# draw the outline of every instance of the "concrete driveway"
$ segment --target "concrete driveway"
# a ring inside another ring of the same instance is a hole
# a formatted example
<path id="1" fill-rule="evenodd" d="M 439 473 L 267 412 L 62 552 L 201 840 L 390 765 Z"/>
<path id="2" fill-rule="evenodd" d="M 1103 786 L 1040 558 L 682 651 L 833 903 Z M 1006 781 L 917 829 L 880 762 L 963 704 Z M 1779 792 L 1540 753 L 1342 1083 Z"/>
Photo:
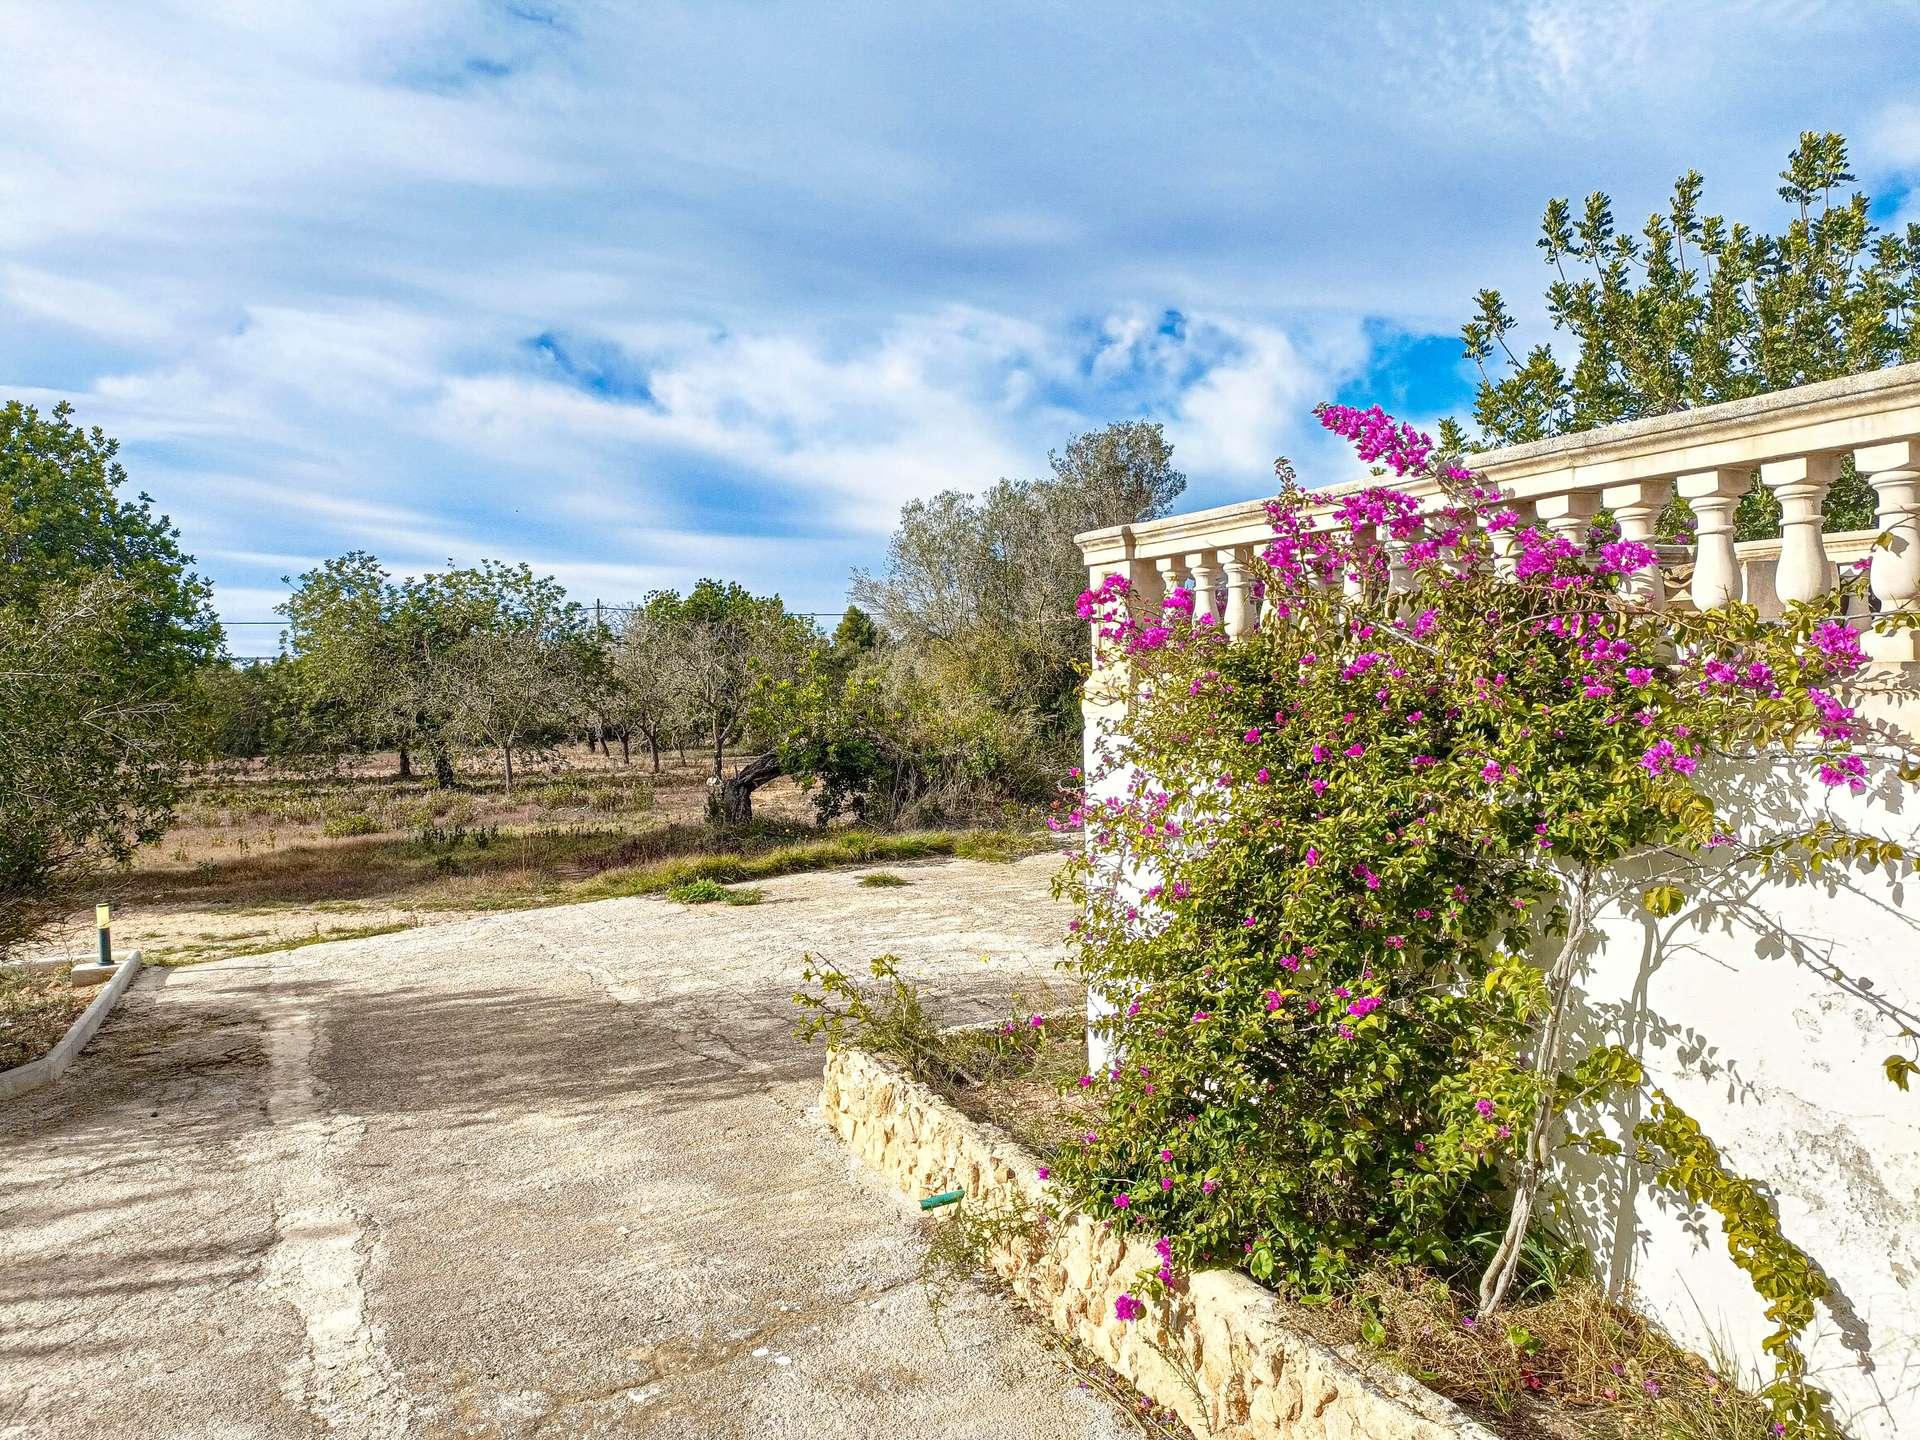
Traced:
<path id="1" fill-rule="evenodd" d="M 763 905 L 687 907 L 647 898 L 529 911 L 143 976 L 80 1062 L 58 1083 L 0 1108 L 0 1436 L 9 1437 L 785 1437 L 1104 1437 L 1128 1433 L 1127 1421 L 1076 1384 L 1034 1333 L 983 1296 L 962 1301 L 935 1330 L 916 1279 L 922 1221 L 884 1186 L 855 1170 L 814 1119 L 820 1057 L 793 1040 L 791 994 L 807 949 L 850 965 L 893 950 L 958 1019 L 1001 1012 L 1011 985 L 1049 985 L 1063 918 L 1045 896 L 1051 858 L 1010 866 L 956 862 L 903 868 L 909 888 L 861 889 L 846 871 L 768 882 Z"/>

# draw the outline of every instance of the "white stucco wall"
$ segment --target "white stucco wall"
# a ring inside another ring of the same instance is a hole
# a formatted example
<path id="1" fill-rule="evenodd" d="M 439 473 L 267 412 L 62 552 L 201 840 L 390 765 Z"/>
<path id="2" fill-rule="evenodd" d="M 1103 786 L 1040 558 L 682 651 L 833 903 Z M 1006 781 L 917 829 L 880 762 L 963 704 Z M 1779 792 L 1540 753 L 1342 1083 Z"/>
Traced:
<path id="1" fill-rule="evenodd" d="M 1920 1437 L 1920 1084 L 1903 1094 L 1882 1073 L 1885 1056 L 1913 1051 L 1897 1039 L 1903 1026 L 1920 1030 L 1920 880 L 1856 869 L 1800 886 L 1712 877 L 1686 912 L 1658 921 L 1638 909 L 1637 896 L 1656 877 L 1698 886 L 1698 876 L 1620 875 L 1581 985 L 1583 1038 L 1621 1041 L 1645 1062 L 1651 1079 L 1700 1122 L 1730 1170 L 1762 1183 L 1776 1206 L 1784 1232 L 1820 1264 L 1832 1286 L 1807 1345 L 1816 1381 L 1831 1394 L 1848 1433 L 1865 1440 Z M 1755 1381 L 1772 1374 L 1758 1340 L 1771 1328 L 1746 1276 L 1729 1261 L 1717 1216 L 1686 1213 L 1671 1196 L 1648 1191 L 1638 1165 L 1581 1158 L 1566 1161 L 1563 1219 L 1596 1255 L 1601 1276 L 1700 1354 L 1735 1358 Z M 1920 853 L 1920 798 L 1894 784 L 1859 799 L 1790 778 L 1792 771 L 1754 766 L 1728 777 L 1758 823 L 1826 808 L 1851 828 L 1895 839 Z M 1614 1133 L 1624 1133 L 1641 1114 L 1636 1104 L 1601 1117 Z"/>
<path id="2" fill-rule="evenodd" d="M 1785 1233 L 1820 1264 L 1833 1289 L 1805 1343 L 1816 1381 L 1833 1397 L 1836 1415 L 1857 1440 L 1920 1440 L 1920 1082 L 1903 1094 L 1883 1074 L 1885 1056 L 1913 1052 L 1898 1039 L 1903 1026 L 1920 1031 L 1920 881 L 1881 870 L 1829 871 L 1814 884 L 1761 883 L 1731 872 L 1657 873 L 1645 867 L 1612 876 L 1579 988 L 1578 1045 L 1618 1041 L 1643 1059 L 1651 1079 L 1700 1123 L 1732 1171 L 1760 1183 L 1775 1203 Z M 1747 1277 L 1731 1263 L 1716 1214 L 1688 1212 L 1674 1196 L 1651 1190 L 1629 1155 L 1612 1161 L 1566 1154 L 1556 1223 L 1592 1251 L 1600 1277 L 1690 1348 L 1760 1384 L 1773 1373 L 1758 1341 L 1773 1328 Z M 1830 791 L 1787 764 L 1729 767 L 1716 782 L 1748 836 L 1798 826 L 1825 811 L 1848 828 L 1898 841 L 1920 857 L 1920 796 L 1891 780 L 1862 798 Z M 1642 891 L 1657 882 L 1679 883 L 1694 898 L 1682 913 L 1657 921 L 1638 907 Z M 1636 1100 L 1579 1120 L 1625 1138 L 1645 1110 Z M 1125 793 L 1124 771 L 1092 787 L 1091 801 Z M 1090 707 L 1086 759 L 1092 772 L 1099 721 L 1112 715 Z M 1108 1046 L 1090 1038 L 1090 1068 L 1112 1063 Z M 1157 877 L 1129 873 L 1122 887 L 1136 896 Z M 1107 1010 L 1105 998 L 1089 992 L 1089 1019 Z"/>

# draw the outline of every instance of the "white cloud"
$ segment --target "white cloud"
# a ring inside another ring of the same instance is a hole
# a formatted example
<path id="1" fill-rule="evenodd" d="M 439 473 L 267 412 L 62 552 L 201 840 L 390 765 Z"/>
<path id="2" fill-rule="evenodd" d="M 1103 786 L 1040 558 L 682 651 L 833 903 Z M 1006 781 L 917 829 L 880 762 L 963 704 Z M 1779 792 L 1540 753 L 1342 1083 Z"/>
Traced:
<path id="1" fill-rule="evenodd" d="M 1307 411 L 1367 363 L 1362 315 L 1414 332 L 1451 331 L 1478 285 L 1497 284 L 1539 333 L 1534 219 L 1547 195 L 1610 189 L 1629 224 L 1689 165 L 1707 172 L 1713 207 L 1766 219 L 1780 153 L 1804 127 L 1854 128 L 1863 176 L 1920 166 L 1904 11 L 1779 3 L 1595 6 L 1572 0 L 1340 10 L 1223 0 L 1166 29 L 1153 14 L 984 3 L 933 14 L 863 2 L 825 8 L 563 5 L 551 24 L 482 0 L 353 0 L 268 7 L 242 0 L 72 0 L 3 9 L 0 174 L 0 385 L 41 403 L 65 396 L 126 443 L 126 458 L 226 585 L 259 588 L 266 560 L 363 545 L 406 567 L 488 555 L 537 556 L 594 588 L 682 582 L 691 568 L 774 576 L 830 609 L 851 560 L 872 560 L 902 498 L 1043 471 L 1045 453 L 1081 428 L 1140 413 L 1166 421 L 1198 504 L 1259 492 L 1277 452 L 1325 466 Z M 542 361 L 529 342 L 548 334 L 619 361 L 599 380 Z M 1848 56 L 1846 86 L 1804 62 L 1809 52 Z"/>

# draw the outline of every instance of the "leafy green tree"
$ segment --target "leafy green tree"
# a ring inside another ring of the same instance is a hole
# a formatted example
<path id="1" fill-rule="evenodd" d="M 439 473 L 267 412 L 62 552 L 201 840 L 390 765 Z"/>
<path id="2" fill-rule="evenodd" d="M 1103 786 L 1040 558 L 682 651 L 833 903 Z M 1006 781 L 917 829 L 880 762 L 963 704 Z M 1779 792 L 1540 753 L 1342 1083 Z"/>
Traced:
<path id="1" fill-rule="evenodd" d="M 1062 754 L 1078 736 L 1077 686 L 1085 660 L 1086 636 L 1072 613 L 1083 569 L 1072 537 L 1087 530 L 1164 515 L 1185 488 L 1185 477 L 1171 465 L 1172 449 L 1157 423 L 1131 420 L 1078 436 L 1060 453 L 1050 454 L 1051 477 L 1024 481 L 1002 479 L 979 496 L 950 491 L 903 506 L 884 576 L 856 570 L 852 594 L 922 676 L 940 673 L 939 683 L 953 694 L 978 697 L 1010 711 L 1036 714 Z"/>
<path id="2" fill-rule="evenodd" d="M 249 663 L 215 661 L 198 675 L 198 693 L 194 708 L 203 739 L 198 748 L 211 757 L 238 760 L 310 754 L 319 740 L 308 727 L 309 714 L 296 684 L 292 662 L 283 657 Z"/>
<path id="3" fill-rule="evenodd" d="M 398 751 L 400 776 L 412 775 L 411 757 L 421 738 L 413 660 L 400 618 L 401 593 L 379 561 L 369 553 L 356 551 L 334 558 L 290 581 L 294 591 L 277 609 L 289 622 L 281 640 L 291 658 L 293 691 L 301 698 L 307 722 L 337 750 L 364 750 L 391 747 Z M 441 783 L 452 783 L 450 757 Z"/>
<path id="4" fill-rule="evenodd" d="M 636 732 L 648 747 L 653 772 L 661 771 L 661 745 L 677 733 L 684 733 L 689 696 L 683 659 L 687 650 L 682 633 L 682 597 L 673 591 L 654 591 L 626 615 L 608 646 L 605 707 L 610 719 L 623 736 Z"/>
<path id="5" fill-rule="evenodd" d="M 410 773 L 410 753 L 418 747 L 430 755 L 438 785 L 451 786 L 455 780 L 453 755 L 461 743 L 477 737 L 506 754 L 528 732 L 521 720 L 512 724 L 512 744 L 500 746 L 502 715 L 480 715 L 495 699 L 476 678 L 490 672 L 504 685 L 508 667 L 484 653 L 484 637 L 529 632 L 545 637 L 578 630 L 578 612 L 552 578 L 536 576 L 528 566 L 491 562 L 393 581 L 374 556 L 352 551 L 298 577 L 293 593 L 280 608 L 290 623 L 284 639 L 309 700 L 345 748 L 397 747 L 403 775 Z M 556 667 L 561 662 L 557 652 L 546 657 Z"/>
<path id="6" fill-rule="evenodd" d="M 515 756 L 536 749 L 546 751 L 569 715 L 581 675 L 582 649 L 574 644 L 577 616 L 572 606 L 557 613 L 517 618 L 474 629 L 454 646 L 444 671 L 453 725 L 462 739 L 496 750 L 502 758 L 505 792 L 511 796 Z"/>
<path id="7" fill-rule="evenodd" d="M 1778 193 L 1789 209 L 1784 228 L 1773 234 L 1702 210 L 1703 177 L 1693 171 L 1679 178 L 1665 212 L 1651 213 L 1637 234 L 1619 230 L 1608 194 L 1589 194 L 1577 218 L 1568 199 L 1550 200 L 1537 243 L 1554 274 L 1544 297 L 1552 324 L 1574 341 L 1571 366 L 1545 342 L 1519 351 L 1514 318 L 1498 290 L 1479 291 L 1476 316 L 1461 329 L 1465 352 L 1481 371 L 1473 415 L 1490 444 L 1515 444 L 1754 395 L 1920 359 L 1920 223 L 1886 234 L 1869 221 L 1869 198 L 1843 189 L 1854 182 L 1843 136 L 1809 131 L 1791 152 Z M 1826 500 L 1827 530 L 1865 529 L 1875 526 L 1875 496 L 1848 464 Z M 1757 485 L 1736 517 L 1742 539 L 1778 533 L 1778 505 Z"/>
<path id="8" fill-rule="evenodd" d="M 683 677 L 689 717 L 701 730 L 711 752 L 715 782 L 726 782 L 726 751 L 748 736 L 757 686 L 791 676 L 819 642 L 810 620 L 789 614 L 778 596 L 756 597 L 738 583 L 701 579 L 677 607 L 678 666 Z"/>
<path id="9" fill-rule="evenodd" d="M 65 402 L 44 417 L 33 407 L 10 401 L 0 409 L 0 951 L 32 932 L 58 902 L 58 890 L 104 862 L 121 861 L 165 831 L 197 736 L 193 716 L 196 673 L 218 653 L 222 637 L 206 584 L 178 547 L 178 532 L 143 493 L 129 501 L 119 493 L 127 480 L 113 439 L 74 425 Z"/>

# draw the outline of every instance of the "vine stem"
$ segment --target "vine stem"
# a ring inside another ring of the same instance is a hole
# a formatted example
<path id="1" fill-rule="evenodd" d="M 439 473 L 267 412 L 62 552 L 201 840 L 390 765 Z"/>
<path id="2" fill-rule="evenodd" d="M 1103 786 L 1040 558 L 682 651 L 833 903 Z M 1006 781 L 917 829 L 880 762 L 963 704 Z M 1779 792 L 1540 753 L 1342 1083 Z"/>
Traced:
<path id="1" fill-rule="evenodd" d="M 1567 877 L 1568 924 L 1563 943 L 1547 974 L 1549 1005 L 1531 1068 L 1539 1088 L 1516 1179 L 1507 1228 L 1480 1282 L 1478 1317 L 1484 1319 L 1500 1306 L 1517 1271 L 1535 1200 L 1547 1174 L 1548 1144 L 1558 1112 L 1555 1101 L 1560 1060 L 1565 1047 L 1569 1002 L 1579 949 L 1591 917 L 1591 873 L 1585 866 Z"/>

